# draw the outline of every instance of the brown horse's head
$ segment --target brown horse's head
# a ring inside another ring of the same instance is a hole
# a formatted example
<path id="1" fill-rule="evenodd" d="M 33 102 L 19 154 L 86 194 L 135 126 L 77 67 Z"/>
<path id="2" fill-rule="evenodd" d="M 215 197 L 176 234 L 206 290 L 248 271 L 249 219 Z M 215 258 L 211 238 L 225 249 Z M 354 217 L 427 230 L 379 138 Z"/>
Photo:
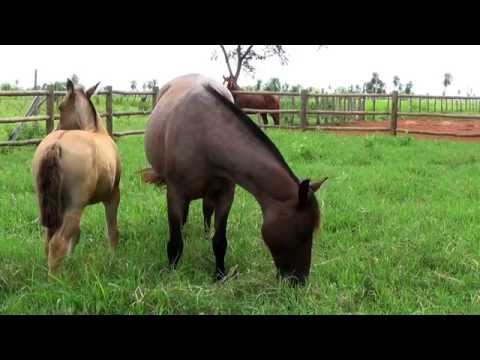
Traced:
<path id="1" fill-rule="evenodd" d="M 327 178 L 311 184 L 308 179 L 300 183 L 298 189 L 298 200 L 297 202 L 272 213 L 266 217 L 262 229 L 262 234 L 265 242 L 269 248 L 280 276 L 291 279 L 295 283 L 304 284 L 310 272 L 311 256 L 313 234 L 320 224 L 320 210 L 314 193 L 320 188 Z"/>
<path id="2" fill-rule="evenodd" d="M 97 130 L 99 125 L 98 122 L 97 113 L 93 104 L 90 99 L 100 83 L 98 83 L 89 89 L 85 91 L 83 87 L 76 87 L 72 81 L 68 78 L 67 83 L 67 93 L 61 104 L 59 105 L 60 117 L 60 121 L 58 127 L 59 130 Z"/>
<path id="3" fill-rule="evenodd" d="M 235 78 L 232 76 L 227 77 L 223 76 L 224 80 L 224 86 L 226 83 L 226 87 L 231 91 L 232 90 L 239 90 L 240 88 L 236 82 Z"/>

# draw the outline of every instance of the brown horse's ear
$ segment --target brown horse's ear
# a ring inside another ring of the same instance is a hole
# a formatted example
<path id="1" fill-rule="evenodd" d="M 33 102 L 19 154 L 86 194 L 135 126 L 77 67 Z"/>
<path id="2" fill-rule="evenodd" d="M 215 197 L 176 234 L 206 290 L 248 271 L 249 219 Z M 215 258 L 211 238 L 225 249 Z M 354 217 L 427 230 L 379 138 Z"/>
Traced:
<path id="1" fill-rule="evenodd" d="M 69 94 L 72 94 L 74 91 L 74 83 L 69 79 L 67 79 L 66 87 Z"/>
<path id="2" fill-rule="evenodd" d="M 299 184 L 298 200 L 299 199 L 298 205 L 300 208 L 306 205 L 310 188 L 310 181 L 311 180 L 307 179 L 303 181 Z"/>
<path id="3" fill-rule="evenodd" d="M 99 81 L 98 83 L 90 88 L 86 91 L 86 96 L 89 98 L 94 94 L 97 88 L 100 83 Z"/>
<path id="4" fill-rule="evenodd" d="M 329 177 L 325 177 L 325 178 L 319 181 L 312 183 L 310 186 L 313 192 L 316 192 L 323 184 L 328 178 Z"/>

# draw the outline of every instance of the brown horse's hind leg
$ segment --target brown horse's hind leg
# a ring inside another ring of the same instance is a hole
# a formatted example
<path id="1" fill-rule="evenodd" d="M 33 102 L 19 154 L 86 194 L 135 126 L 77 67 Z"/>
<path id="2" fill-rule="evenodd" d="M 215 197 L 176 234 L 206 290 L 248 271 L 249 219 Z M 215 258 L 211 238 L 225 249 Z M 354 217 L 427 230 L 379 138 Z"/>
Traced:
<path id="1" fill-rule="evenodd" d="M 117 223 L 117 216 L 118 208 L 120 201 L 120 194 L 118 186 L 114 191 L 110 199 L 104 202 L 105 211 L 109 238 L 110 239 L 111 249 L 114 250 L 117 248 L 118 243 L 119 233 Z"/>
<path id="2" fill-rule="evenodd" d="M 186 224 L 188 217 L 189 211 L 190 201 L 186 201 L 184 207 L 183 212 L 183 216 L 182 225 L 184 226 Z"/>
<path id="3" fill-rule="evenodd" d="M 268 117 L 266 113 L 262 113 L 261 116 L 263 120 L 264 125 L 268 125 Z"/>
<path id="4" fill-rule="evenodd" d="M 170 265 L 175 268 L 179 261 L 183 251 L 183 242 L 181 228 L 183 221 L 184 211 L 186 203 L 186 199 L 172 186 L 167 186 L 167 198 L 168 214 L 170 238 L 167 245 L 167 252 Z"/>
<path id="5" fill-rule="evenodd" d="M 215 218 L 215 233 L 212 239 L 212 245 L 215 257 L 216 263 L 215 276 L 216 280 L 220 280 L 225 277 L 226 274 L 224 260 L 227 248 L 226 230 L 228 217 L 234 197 L 234 193 L 235 185 L 232 183 L 227 183 L 225 187 L 218 193 L 214 196 Z"/>
<path id="6" fill-rule="evenodd" d="M 210 229 L 211 223 L 211 218 L 213 214 L 214 210 L 214 204 L 210 198 L 206 197 L 203 200 L 203 206 L 204 226 L 204 230 L 206 235 L 207 235 Z"/>
<path id="7" fill-rule="evenodd" d="M 62 225 L 59 229 L 53 236 L 50 241 L 49 245 L 48 264 L 50 273 L 53 274 L 58 273 L 63 260 L 67 254 L 71 252 L 79 236 L 80 230 L 80 222 L 82 210 L 70 210 L 65 213 Z"/>
<path id="8" fill-rule="evenodd" d="M 280 123 L 280 114 L 278 113 L 272 113 L 270 114 L 274 122 L 274 124 L 278 126 Z"/>

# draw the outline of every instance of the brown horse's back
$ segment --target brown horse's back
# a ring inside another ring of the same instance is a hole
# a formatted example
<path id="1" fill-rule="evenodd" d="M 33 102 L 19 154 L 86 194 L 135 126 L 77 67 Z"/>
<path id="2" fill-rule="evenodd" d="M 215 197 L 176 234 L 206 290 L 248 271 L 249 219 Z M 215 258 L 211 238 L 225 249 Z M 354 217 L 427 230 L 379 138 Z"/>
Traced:
<path id="1" fill-rule="evenodd" d="M 151 116 L 145 134 L 145 150 L 148 159 L 153 168 L 154 174 L 150 172 L 146 175 L 151 181 L 159 183 L 174 183 L 187 189 L 189 198 L 201 198 L 210 179 L 202 175 L 208 172 L 210 160 L 209 156 L 212 136 L 222 136 L 222 134 L 216 134 L 217 122 L 220 117 L 215 116 L 217 112 L 222 110 L 215 107 L 214 99 L 205 91 L 202 84 L 209 83 L 233 101 L 232 97 L 229 91 L 213 81 L 200 75 L 192 74 L 175 79 L 164 86 L 160 91 L 161 95 Z M 195 164 L 194 169 L 190 164 Z"/>

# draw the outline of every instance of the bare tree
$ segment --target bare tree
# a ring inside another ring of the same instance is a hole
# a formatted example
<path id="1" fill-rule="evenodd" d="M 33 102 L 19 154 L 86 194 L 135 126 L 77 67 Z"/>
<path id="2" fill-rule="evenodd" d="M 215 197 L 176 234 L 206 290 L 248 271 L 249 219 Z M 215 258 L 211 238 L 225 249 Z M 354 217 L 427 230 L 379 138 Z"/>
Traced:
<path id="1" fill-rule="evenodd" d="M 229 76 L 237 82 L 242 70 L 247 73 L 254 74 L 255 70 L 255 61 L 262 61 L 274 57 L 278 57 L 282 65 L 286 65 L 288 62 L 288 56 L 282 45 L 265 45 L 261 46 L 255 45 L 236 45 L 232 48 L 228 48 L 224 45 L 219 45 L 221 49 L 224 59 L 228 69 Z M 212 55 L 212 60 L 218 60 L 218 55 L 216 50 Z"/>

